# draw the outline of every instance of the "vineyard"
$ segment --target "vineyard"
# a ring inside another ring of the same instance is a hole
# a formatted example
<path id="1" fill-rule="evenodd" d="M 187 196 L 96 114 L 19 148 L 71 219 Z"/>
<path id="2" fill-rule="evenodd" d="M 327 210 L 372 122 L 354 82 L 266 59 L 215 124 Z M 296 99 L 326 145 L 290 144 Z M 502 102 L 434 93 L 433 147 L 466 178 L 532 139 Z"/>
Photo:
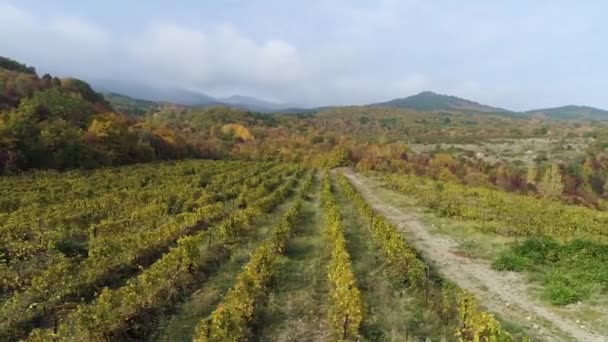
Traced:
<path id="1" fill-rule="evenodd" d="M 426 336 L 464 341 L 471 340 L 506 341 L 516 338 L 505 331 L 492 315 L 481 310 L 473 296 L 435 275 L 391 223 L 373 210 L 345 177 L 338 173 L 322 172 L 282 163 L 211 161 L 184 161 L 62 173 L 41 171 L 0 179 L 0 187 L 3 192 L 1 222 L 1 273 L 0 339 L 4 341 L 86 341 L 177 340 L 172 327 L 180 323 L 180 339 L 199 341 L 279 340 L 266 327 L 277 327 L 276 331 L 289 335 L 292 328 L 284 322 L 301 318 L 276 313 L 286 305 L 272 305 L 283 286 L 303 286 L 293 291 L 308 291 L 306 283 L 290 284 L 284 269 L 296 259 L 294 243 L 299 238 L 306 238 L 302 227 L 312 227 L 313 233 L 309 238 L 318 240 L 313 253 L 321 256 L 311 271 L 323 290 L 316 293 L 320 298 L 307 314 L 321 321 L 323 340 L 374 340 L 388 337 L 389 332 L 396 329 L 402 332 L 398 340 Z M 353 242 L 353 233 L 370 236 L 366 248 L 374 251 L 380 278 L 391 291 L 408 303 L 398 310 L 424 313 L 428 320 L 421 324 L 407 314 L 390 326 L 372 329 L 372 295 L 359 268 L 360 252 Z M 202 304 L 202 296 L 212 298 Z"/>

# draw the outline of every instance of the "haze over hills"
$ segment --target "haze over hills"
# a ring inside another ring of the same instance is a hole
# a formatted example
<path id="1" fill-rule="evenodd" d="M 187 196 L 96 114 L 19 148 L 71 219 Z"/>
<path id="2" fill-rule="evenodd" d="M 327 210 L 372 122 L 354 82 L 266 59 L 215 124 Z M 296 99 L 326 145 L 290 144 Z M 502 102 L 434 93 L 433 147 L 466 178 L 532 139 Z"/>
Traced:
<path id="1" fill-rule="evenodd" d="M 227 98 L 223 98 L 217 99 L 221 102 L 238 107 L 242 107 L 248 109 L 258 111 L 271 111 L 285 109 L 287 105 L 256 98 L 255 97 L 239 95 L 233 95 Z"/>
<path id="2" fill-rule="evenodd" d="M 128 99 L 132 101 L 148 101 L 164 103 L 171 103 L 188 106 L 202 106 L 225 105 L 248 110 L 266 112 L 272 112 L 282 110 L 291 106 L 286 104 L 282 104 L 253 97 L 235 94 L 229 97 L 221 98 L 217 98 L 200 91 L 168 86 L 164 87 L 156 87 L 136 83 L 102 80 L 92 81 L 92 83 L 95 89 L 105 94 L 110 94 L 115 97 L 118 95 L 125 97 L 121 101 Z"/>
<path id="3" fill-rule="evenodd" d="M 224 98 L 215 98 L 204 93 L 184 89 L 170 88 L 162 89 L 121 84 L 116 84 L 116 88 L 108 89 L 109 83 L 104 86 L 98 86 L 97 89 L 109 94 L 109 101 L 123 105 L 127 102 L 133 104 L 140 102 L 147 108 L 151 107 L 150 102 L 165 103 L 173 103 L 186 106 L 205 106 L 224 105 L 259 112 L 273 113 L 277 112 L 294 113 L 309 113 L 330 107 L 301 107 L 269 101 L 245 95 L 235 95 Z M 370 107 L 387 107 L 432 112 L 454 112 L 516 116 L 531 116 L 555 119 L 570 120 L 582 119 L 587 120 L 608 120 L 608 111 L 588 106 L 569 105 L 560 107 L 540 109 L 519 112 L 493 106 L 454 96 L 439 94 L 432 91 L 424 91 L 411 96 L 366 105 Z"/>
<path id="4" fill-rule="evenodd" d="M 91 85 L 98 91 L 104 93 L 109 93 L 118 94 L 135 99 L 147 101 L 162 102 L 167 102 L 190 106 L 201 105 L 221 104 L 222 102 L 202 92 L 194 91 L 182 88 L 166 86 L 162 87 L 156 86 L 152 86 L 140 83 L 109 80 L 92 80 Z"/>

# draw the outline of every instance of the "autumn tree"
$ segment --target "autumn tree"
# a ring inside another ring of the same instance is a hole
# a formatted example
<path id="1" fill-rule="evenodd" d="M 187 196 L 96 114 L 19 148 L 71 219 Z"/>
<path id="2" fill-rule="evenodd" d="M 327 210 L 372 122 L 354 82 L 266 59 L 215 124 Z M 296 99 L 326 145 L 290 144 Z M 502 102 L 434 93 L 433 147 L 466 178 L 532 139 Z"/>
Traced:
<path id="1" fill-rule="evenodd" d="M 564 189 L 563 176 L 561 168 L 558 164 L 552 164 L 544 173 L 538 185 L 538 189 L 540 193 L 544 196 L 549 197 L 559 197 L 562 193 Z"/>

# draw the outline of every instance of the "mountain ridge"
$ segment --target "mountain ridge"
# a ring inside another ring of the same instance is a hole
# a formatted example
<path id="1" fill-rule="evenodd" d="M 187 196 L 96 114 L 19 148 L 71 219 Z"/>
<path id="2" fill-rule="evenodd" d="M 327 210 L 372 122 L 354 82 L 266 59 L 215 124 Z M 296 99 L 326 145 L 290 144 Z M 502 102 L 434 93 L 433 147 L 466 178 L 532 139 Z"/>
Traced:
<path id="1" fill-rule="evenodd" d="M 598 120 L 608 120 L 608 111 L 596 107 L 580 105 L 570 105 L 521 111 L 515 111 L 485 104 L 456 96 L 437 93 L 433 91 L 424 91 L 405 97 L 363 105 L 369 107 L 382 107 L 406 109 L 418 111 L 437 112 L 456 112 L 476 114 L 486 114 L 545 118 L 567 120 L 585 119 Z M 118 87 L 112 87 L 110 83 L 94 83 L 95 88 L 105 93 L 111 93 L 115 95 L 123 95 L 132 99 L 156 102 L 160 104 L 170 103 L 192 107 L 227 106 L 250 111 L 272 113 L 311 113 L 325 108 L 342 106 L 297 106 L 270 101 L 246 95 L 237 94 L 227 97 L 214 97 L 202 92 L 178 88 L 158 88 L 121 83 L 117 83 Z"/>
<path id="2" fill-rule="evenodd" d="M 506 113 L 511 111 L 504 109 L 483 104 L 470 100 L 450 95 L 441 94 L 431 91 L 425 91 L 403 98 L 398 98 L 383 102 L 374 103 L 367 106 L 379 106 L 395 108 L 403 108 L 424 111 L 444 111 L 448 110 L 465 111 L 492 113 Z"/>
<path id="3" fill-rule="evenodd" d="M 555 119 L 580 119 L 603 120 L 608 120 L 608 111 L 606 110 L 590 106 L 582 105 L 566 105 L 556 107 L 544 108 L 531 110 L 524 112 L 526 115 L 534 117 L 547 117 Z"/>

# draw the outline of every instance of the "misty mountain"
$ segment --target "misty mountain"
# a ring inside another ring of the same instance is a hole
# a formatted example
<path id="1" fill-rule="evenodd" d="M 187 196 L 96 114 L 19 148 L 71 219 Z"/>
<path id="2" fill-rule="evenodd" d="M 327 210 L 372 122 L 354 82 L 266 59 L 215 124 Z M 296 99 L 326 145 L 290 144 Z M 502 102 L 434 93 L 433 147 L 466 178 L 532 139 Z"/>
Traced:
<path id="1" fill-rule="evenodd" d="M 246 108 L 247 109 L 257 111 L 275 111 L 283 109 L 287 107 L 287 105 L 279 103 L 264 100 L 249 96 L 237 95 L 233 95 L 227 98 L 223 98 L 217 99 L 221 102 L 238 107 Z"/>
<path id="2" fill-rule="evenodd" d="M 107 80 L 97 80 L 91 82 L 95 89 L 103 93 L 111 93 L 124 95 L 134 99 L 158 102 L 167 102 L 190 106 L 219 104 L 223 104 L 220 101 L 204 93 L 181 88 L 153 86 L 137 83 Z"/>
<path id="3" fill-rule="evenodd" d="M 149 113 L 153 112 L 157 110 L 161 107 L 161 102 L 157 102 L 148 100 L 144 100 L 135 98 L 120 94 L 111 92 L 109 93 L 103 93 L 104 98 L 111 104 L 114 109 L 121 113 L 131 115 L 138 116 L 142 116 Z"/>
<path id="4" fill-rule="evenodd" d="M 167 87 L 163 88 L 132 83 L 111 81 L 98 81 L 93 83 L 96 89 L 103 92 L 115 106 L 126 108 L 125 112 L 135 113 L 140 110 L 147 110 L 155 105 L 149 102 L 164 103 L 172 103 L 187 106 L 203 106 L 224 105 L 252 111 L 272 113 L 312 113 L 327 107 L 302 107 L 292 106 L 244 95 L 235 95 L 225 98 L 215 98 L 204 93 L 185 89 Z M 367 106 L 398 108 L 420 111 L 437 112 L 485 113 L 512 116 L 528 116 L 566 120 L 608 120 L 608 111 L 592 107 L 571 105 L 552 108 L 537 109 L 520 112 L 513 111 L 480 103 L 455 96 L 439 94 L 431 91 L 426 91 L 407 97 L 394 99 L 384 102 L 370 104 Z"/>
<path id="5" fill-rule="evenodd" d="M 426 91 L 404 98 L 395 99 L 385 102 L 371 104 L 370 106 L 377 106 L 408 109 L 420 111 L 451 111 L 470 112 L 493 113 L 508 113 L 509 111 L 504 109 L 482 104 L 469 100 L 453 96 L 440 94 L 430 91 Z"/>
<path id="6" fill-rule="evenodd" d="M 223 105 L 235 107 L 246 110 L 266 112 L 274 112 L 288 107 L 288 105 L 264 100 L 249 96 L 235 95 L 225 98 L 216 98 L 201 92 L 181 88 L 169 87 L 157 87 L 135 83 L 116 81 L 99 80 L 92 82 L 94 86 L 98 91 L 113 97 L 117 100 L 122 102 L 147 101 L 171 103 L 188 106 L 202 106 Z M 121 99 L 118 95 L 125 97 Z"/>

